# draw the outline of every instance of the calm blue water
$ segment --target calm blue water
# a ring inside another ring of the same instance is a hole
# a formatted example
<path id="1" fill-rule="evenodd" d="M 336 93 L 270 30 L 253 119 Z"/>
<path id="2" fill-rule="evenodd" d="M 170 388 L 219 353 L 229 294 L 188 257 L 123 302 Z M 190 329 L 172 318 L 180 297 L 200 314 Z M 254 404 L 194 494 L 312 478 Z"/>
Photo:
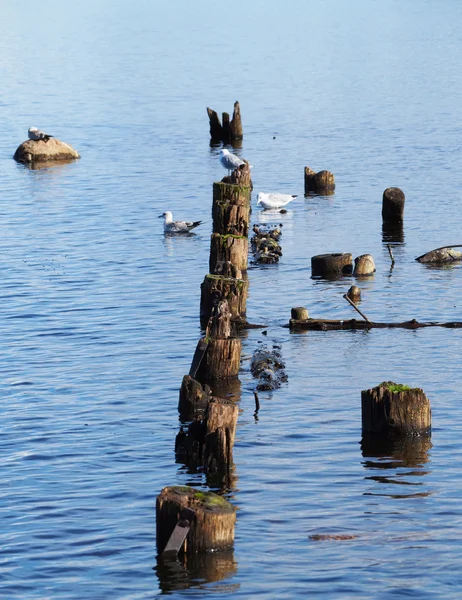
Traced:
<path id="1" fill-rule="evenodd" d="M 413 258 L 441 245 L 462 243 L 461 63 L 460 2 L 378 0 L 209 3 L 103 0 L 2 5 L 1 32 L 0 247 L 2 257 L 0 339 L 1 392 L 0 597 L 7 599 L 146 599 L 170 592 L 176 598 L 461 598 L 462 520 L 460 471 L 462 427 L 460 358 L 462 331 L 445 329 L 292 333 L 285 328 L 292 306 L 306 305 L 313 317 L 350 318 L 353 311 L 342 298 L 354 279 L 331 282 L 311 280 L 310 256 L 333 251 L 373 254 L 377 268 L 375 276 L 362 283 L 362 310 L 373 320 L 461 320 L 462 268 L 432 269 L 416 263 Z M 234 554 L 168 574 L 156 568 L 155 497 L 166 484 L 206 485 L 202 477 L 175 463 L 174 442 L 178 427 L 178 390 L 200 336 L 199 317 L 200 284 L 207 272 L 211 226 L 212 182 L 224 176 L 216 148 L 210 148 L 206 107 L 229 112 L 237 98 L 241 104 L 245 137 L 240 154 L 252 161 L 255 191 L 281 191 L 300 195 L 286 214 L 271 218 L 254 209 L 253 222 L 283 222 L 281 264 L 249 271 L 248 321 L 267 324 L 267 336 L 253 329 L 244 336 L 235 461 L 235 481 L 227 497 L 238 507 Z M 431 445 L 415 447 L 412 453 L 378 456 L 361 448 L 360 392 L 386 379 L 422 387 L 432 401 L 433 425 Z M 82 155 L 80 162 L 32 171 L 11 159 L 32 124 L 73 145 Z M 279 391 L 260 394 L 261 411 L 256 421 L 249 360 L 260 342 L 280 344 L 290 380 Z M 381 220 L 381 193 L 387 186 L 400 186 L 407 195 L 402 242 L 392 243 L 397 264 L 392 271 Z M 303 197 L 303 166 L 335 173 L 337 190 L 332 197 Z M 205 221 L 193 237 L 164 238 L 159 214 L 169 208 L 175 217 Z M 341 534 L 357 536 L 347 541 L 314 541 L 310 535 Z"/>

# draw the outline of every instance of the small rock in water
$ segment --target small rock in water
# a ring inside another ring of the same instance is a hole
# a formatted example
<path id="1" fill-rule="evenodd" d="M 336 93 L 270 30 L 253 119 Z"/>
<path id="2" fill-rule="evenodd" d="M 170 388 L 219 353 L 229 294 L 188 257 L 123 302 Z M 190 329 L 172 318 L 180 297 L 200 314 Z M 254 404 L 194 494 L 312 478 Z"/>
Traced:
<path id="1" fill-rule="evenodd" d="M 257 348 L 252 358 L 251 367 L 252 376 L 259 379 L 256 389 L 260 391 L 271 390 L 279 388 L 282 382 L 286 382 L 288 378 L 285 372 L 285 365 L 282 360 L 282 356 L 279 350 L 270 350 L 264 346 Z"/>

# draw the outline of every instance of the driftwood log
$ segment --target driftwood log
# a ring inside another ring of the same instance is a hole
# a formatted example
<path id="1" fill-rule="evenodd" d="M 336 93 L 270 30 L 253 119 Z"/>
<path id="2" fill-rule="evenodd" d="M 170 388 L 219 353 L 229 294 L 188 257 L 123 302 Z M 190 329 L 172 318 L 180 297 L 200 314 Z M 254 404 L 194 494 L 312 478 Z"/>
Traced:
<path id="1" fill-rule="evenodd" d="M 162 553 L 170 537 L 178 522 L 183 519 L 189 521 L 190 529 L 182 547 L 182 552 L 191 553 L 226 550 L 232 547 L 234 542 L 234 532 L 236 517 L 236 508 L 219 495 L 185 486 L 165 487 L 158 496 L 156 503 L 156 537 L 158 553 Z"/>
<path id="2" fill-rule="evenodd" d="M 421 388 L 411 388 L 390 381 L 382 383 L 374 388 L 361 391 L 362 417 L 362 428 L 363 434 L 373 434 L 397 436 L 429 434 L 431 427 L 431 413 L 430 402 Z"/>
<path id="3" fill-rule="evenodd" d="M 237 100 L 234 104 L 233 116 L 230 122 L 229 113 L 222 113 L 223 125 L 220 121 L 218 114 L 213 110 L 207 107 L 207 113 L 209 118 L 211 142 L 216 143 L 221 142 L 226 143 L 230 143 L 243 138 L 243 130 L 239 103 Z"/>
<path id="4" fill-rule="evenodd" d="M 353 269 L 352 254 L 348 253 L 335 253 L 331 254 L 324 254 L 311 257 L 312 277 L 322 277 L 326 278 L 347 275 L 351 275 Z"/>
<path id="5" fill-rule="evenodd" d="M 409 321 L 401 322 L 383 322 L 362 321 L 354 319 L 342 320 L 316 319 L 311 318 L 306 320 L 300 320 L 290 319 L 289 324 L 285 326 L 293 330 L 297 330 L 301 331 L 308 330 L 324 331 L 339 330 L 346 330 L 382 328 L 402 328 L 411 330 L 428 327 L 462 328 L 462 322 L 457 321 L 453 322 L 429 322 L 421 323 L 414 319 Z"/>
<path id="6" fill-rule="evenodd" d="M 383 192 L 382 211 L 382 217 L 383 221 L 392 222 L 402 222 L 404 213 L 405 197 L 404 193 L 400 188 L 392 187 L 387 189 Z"/>

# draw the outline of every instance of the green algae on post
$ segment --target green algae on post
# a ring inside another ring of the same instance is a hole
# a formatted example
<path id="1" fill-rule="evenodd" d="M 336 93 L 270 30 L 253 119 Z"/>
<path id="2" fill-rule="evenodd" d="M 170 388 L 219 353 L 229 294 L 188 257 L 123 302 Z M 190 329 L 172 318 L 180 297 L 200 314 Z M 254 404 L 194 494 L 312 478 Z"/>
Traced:
<path id="1" fill-rule="evenodd" d="M 387 381 L 380 384 L 374 388 L 361 391 L 362 417 L 362 428 L 363 434 L 376 434 L 397 436 L 429 434 L 431 428 L 431 413 L 430 402 L 421 388 L 412 388 L 406 385 L 396 383 L 391 381 Z"/>

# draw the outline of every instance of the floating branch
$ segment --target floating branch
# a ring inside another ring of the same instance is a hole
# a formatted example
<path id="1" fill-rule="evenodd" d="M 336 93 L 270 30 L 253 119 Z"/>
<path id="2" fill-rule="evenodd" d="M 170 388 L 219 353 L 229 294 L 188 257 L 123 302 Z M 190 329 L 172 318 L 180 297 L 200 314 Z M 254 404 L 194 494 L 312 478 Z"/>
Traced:
<path id="1" fill-rule="evenodd" d="M 339 330 L 347 330 L 381 328 L 401 328 L 414 330 L 415 329 L 431 327 L 462 328 L 462 322 L 431 322 L 421 323 L 414 319 L 409 321 L 393 323 L 387 323 L 359 321 L 355 319 L 345 320 L 314 319 L 300 320 L 290 319 L 289 324 L 284 326 L 294 330 L 316 330 L 320 331 Z"/>
<path id="2" fill-rule="evenodd" d="M 355 304 L 350 298 L 348 294 L 344 294 L 343 297 L 363 318 L 366 322 L 371 323 L 371 322 L 359 309 Z M 351 287 L 350 290 L 352 289 Z"/>

